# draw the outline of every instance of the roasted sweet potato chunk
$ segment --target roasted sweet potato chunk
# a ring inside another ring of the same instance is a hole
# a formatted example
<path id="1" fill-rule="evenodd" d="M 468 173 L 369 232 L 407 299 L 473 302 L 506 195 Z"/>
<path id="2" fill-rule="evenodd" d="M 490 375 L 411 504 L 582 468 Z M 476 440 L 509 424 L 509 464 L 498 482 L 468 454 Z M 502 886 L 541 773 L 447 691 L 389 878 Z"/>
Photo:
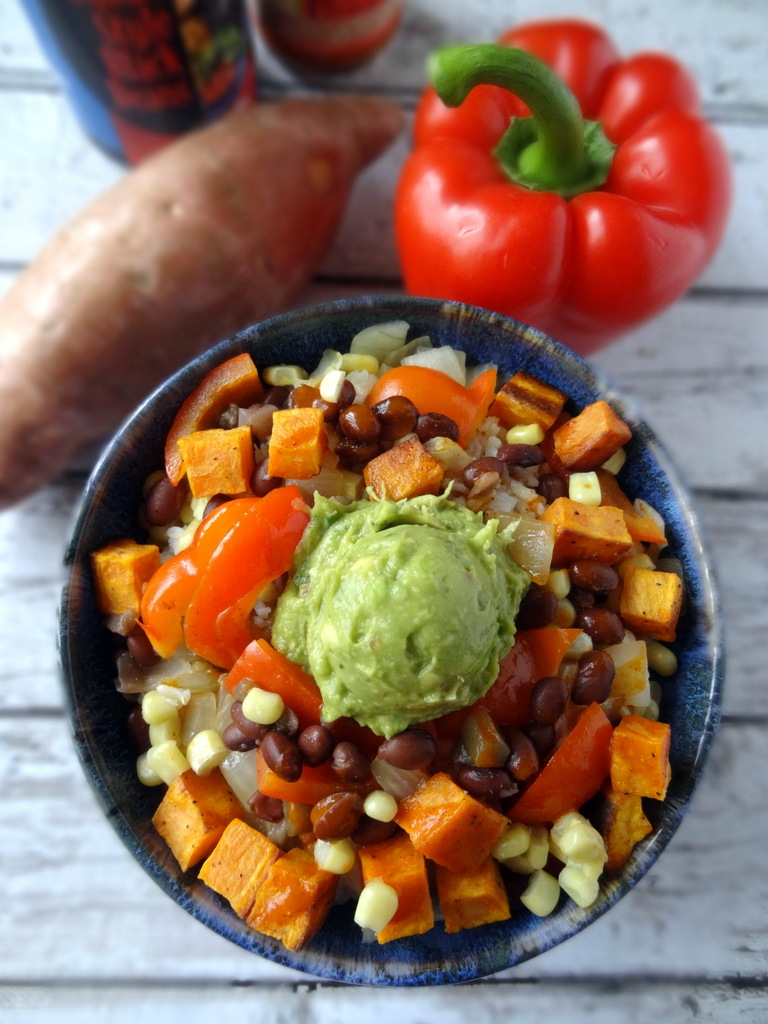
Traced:
<path id="1" fill-rule="evenodd" d="M 450 934 L 469 928 L 509 919 L 511 915 L 507 893 L 502 880 L 498 863 L 490 856 L 477 868 L 455 873 L 437 864 L 435 871 L 435 877 L 439 902 L 444 918 L 446 932 Z"/>
<path id="2" fill-rule="evenodd" d="M 632 714 L 624 717 L 614 730 L 610 746 L 610 776 L 612 788 L 619 794 L 630 794 L 662 800 L 666 794 L 671 775 L 669 756 L 670 740 L 670 727 L 667 723 L 657 722 Z"/>
<path id="3" fill-rule="evenodd" d="M 364 884 L 379 877 L 396 891 L 398 898 L 398 908 L 390 922 L 376 935 L 380 944 L 405 936 L 423 934 L 434 926 L 434 913 L 429 888 L 425 858 L 415 847 L 408 835 L 402 833 L 379 843 L 359 847 L 359 856 Z"/>
<path id="4" fill-rule="evenodd" d="M 204 862 L 199 873 L 199 878 L 228 901 L 237 915 L 244 918 L 250 909 L 258 889 L 272 864 L 282 855 L 282 851 L 264 835 L 240 819 L 234 819 L 227 826 L 212 852 Z"/>
<path id="5" fill-rule="evenodd" d="M 183 871 L 207 857 L 216 845 L 228 824 L 242 813 L 242 808 L 220 771 L 217 769 L 207 776 L 198 776 L 191 770 L 182 773 L 168 788 L 152 819 L 153 825 L 170 848 Z"/>
<path id="6" fill-rule="evenodd" d="M 139 613 L 143 588 L 160 564 L 159 548 L 155 545 L 138 543 L 129 539 L 121 539 L 104 547 L 92 555 L 92 563 L 99 607 L 104 615 Z"/>
<path id="7" fill-rule="evenodd" d="M 364 479 L 367 487 L 371 487 L 378 497 L 396 501 L 421 495 L 438 493 L 443 479 L 443 468 L 418 439 L 414 437 L 397 445 L 371 460 L 364 468 Z"/>
<path id="8" fill-rule="evenodd" d="M 595 470 L 605 462 L 624 444 L 631 439 L 631 430 L 606 401 L 599 400 L 587 406 L 576 416 L 570 419 L 557 428 L 553 435 L 554 451 L 561 465 L 571 472 Z"/>
<path id="9" fill-rule="evenodd" d="M 562 497 L 557 499 L 546 509 L 541 518 L 555 526 L 555 540 L 552 559 L 553 565 L 569 564 L 578 559 L 594 559 L 611 565 L 631 548 L 633 543 L 621 511 L 610 506 L 593 507 Z"/>

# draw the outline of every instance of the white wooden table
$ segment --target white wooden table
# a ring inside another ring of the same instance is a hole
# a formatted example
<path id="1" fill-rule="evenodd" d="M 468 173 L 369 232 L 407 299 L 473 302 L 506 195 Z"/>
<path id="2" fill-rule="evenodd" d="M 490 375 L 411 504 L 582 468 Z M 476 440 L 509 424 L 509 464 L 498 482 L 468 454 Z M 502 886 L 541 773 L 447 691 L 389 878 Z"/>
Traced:
<path id="1" fill-rule="evenodd" d="M 579 937 L 501 976 L 464 988 L 378 991 L 329 986 L 256 958 L 211 933 L 175 906 L 135 864 L 99 811 L 76 759 L 64 716 L 56 666 L 55 625 L 63 546 L 85 471 L 77 468 L 0 518 L 0 1019 L 76 1023 L 179 1019 L 192 1024 L 218 1017 L 308 1022 L 439 1021 L 546 1019 L 554 1024 L 646 1020 L 742 1022 L 768 1021 L 768 786 L 768 701 L 766 641 L 768 622 L 768 167 L 768 10 L 764 0 L 594 0 L 590 3 L 410 0 L 402 30 L 389 49 L 366 68 L 328 86 L 388 93 L 410 110 L 423 80 L 423 59 L 433 43 L 489 40 L 514 19 L 575 13 L 603 21 L 625 52 L 652 47 L 672 50 L 692 68 L 700 82 L 708 114 L 723 134 L 735 163 L 736 195 L 730 226 L 718 256 L 691 292 L 661 317 L 600 353 L 595 361 L 641 408 L 686 472 L 719 567 L 727 619 L 728 661 L 723 724 L 694 806 L 662 859 L 631 895 Z M 0 290 L 9 282 L 67 216 L 123 173 L 83 138 L 15 1 L 0 0 Z M 339 240 L 303 301 L 400 288 L 386 204 L 409 141 L 405 137 L 359 181 Z M 291 89 L 291 77 L 262 53 L 259 72 L 266 92 L 278 96 Z"/>

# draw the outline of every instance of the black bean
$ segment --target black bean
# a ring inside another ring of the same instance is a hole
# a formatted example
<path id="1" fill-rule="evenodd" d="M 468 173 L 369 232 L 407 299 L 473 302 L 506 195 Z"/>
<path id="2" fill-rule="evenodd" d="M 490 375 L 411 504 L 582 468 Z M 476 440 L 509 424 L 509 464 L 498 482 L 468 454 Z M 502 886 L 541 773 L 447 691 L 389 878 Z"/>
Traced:
<path id="1" fill-rule="evenodd" d="M 497 454 L 498 458 L 506 464 L 526 468 L 541 464 L 545 460 L 541 449 L 538 445 L 517 443 L 502 444 Z"/>
<path id="2" fill-rule="evenodd" d="M 415 432 L 422 443 L 437 437 L 445 437 L 458 443 L 459 429 L 457 423 L 452 419 L 440 413 L 430 412 L 419 416 L 416 423 Z"/>
<path id="3" fill-rule="evenodd" d="M 302 730 L 297 737 L 297 746 L 304 762 L 311 767 L 315 767 L 326 762 L 331 756 L 335 742 L 333 735 L 328 728 L 321 724 L 313 724 Z"/>
<path id="4" fill-rule="evenodd" d="M 126 643 L 127 651 L 135 662 L 142 667 L 151 667 L 157 664 L 161 660 L 159 655 L 155 651 L 148 637 L 143 629 L 138 629 L 126 638 Z"/>
<path id="5" fill-rule="evenodd" d="M 459 767 L 456 772 L 456 780 L 459 785 L 473 796 L 486 800 L 496 800 L 511 795 L 516 792 L 516 786 L 509 772 L 502 768 L 482 767 L 466 764 Z"/>
<path id="6" fill-rule="evenodd" d="M 283 801 L 277 798 L 266 796 L 257 791 L 248 800 L 249 807 L 256 816 L 264 820 L 274 823 L 282 821 L 284 817 L 284 808 Z"/>
<path id="7" fill-rule="evenodd" d="M 563 713 L 569 696 L 568 686 L 563 679 L 557 676 L 548 676 L 538 680 L 531 692 L 530 703 L 530 712 L 533 723 L 537 725 L 554 725 Z"/>
<path id="8" fill-rule="evenodd" d="M 575 587 L 594 593 L 597 597 L 605 597 L 613 591 L 619 584 L 619 574 L 613 567 L 600 562 L 595 559 L 581 559 L 575 561 L 570 565 L 568 570 L 571 581 Z"/>
<path id="9" fill-rule="evenodd" d="M 298 717 L 294 711 L 290 707 L 285 707 L 279 718 L 272 727 L 278 731 L 292 738 L 297 737 L 299 732 L 299 722 Z"/>
<path id="10" fill-rule="evenodd" d="M 596 596 L 593 592 L 574 587 L 571 590 L 568 596 L 576 612 L 594 607 L 596 603 Z"/>
<path id="11" fill-rule="evenodd" d="M 343 409 L 352 404 L 356 401 L 356 393 L 354 385 L 347 379 L 345 379 L 337 402 L 340 409 Z"/>
<path id="12" fill-rule="evenodd" d="M 242 703 L 238 701 L 234 701 L 230 708 L 230 714 L 232 721 L 242 734 L 259 742 L 268 732 L 270 727 L 259 723 L 253 722 L 245 716 L 242 710 Z"/>
<path id="13" fill-rule="evenodd" d="M 568 487 L 564 479 L 556 474 L 551 473 L 544 474 L 540 477 L 537 489 L 547 504 L 550 504 L 559 498 L 567 496 L 568 492 Z"/>
<path id="14" fill-rule="evenodd" d="M 604 651 L 593 651 L 585 654 L 579 659 L 577 674 L 571 693 L 571 698 L 574 704 L 585 705 L 594 702 L 601 703 L 605 701 L 610 694 L 612 684 L 615 674 L 615 665 L 610 655 Z"/>
<path id="15" fill-rule="evenodd" d="M 381 431 L 381 426 L 380 422 L 370 407 L 363 404 L 353 404 L 348 406 L 340 413 L 338 422 L 339 428 L 344 435 L 354 440 L 363 442 L 367 444 L 377 441 Z"/>
<path id="16" fill-rule="evenodd" d="M 530 586 L 520 605 L 516 619 L 517 628 L 521 630 L 542 628 L 551 624 L 557 611 L 558 600 L 553 592 L 535 584 Z"/>
<path id="17" fill-rule="evenodd" d="M 273 405 L 277 408 L 281 408 L 288 399 L 291 389 L 286 386 L 272 386 L 266 392 L 263 399 L 263 404 Z"/>
<path id="18" fill-rule="evenodd" d="M 525 731 L 532 743 L 541 762 L 545 761 L 554 748 L 556 737 L 555 729 L 553 725 L 531 725 L 526 727 Z"/>
<path id="19" fill-rule="evenodd" d="M 376 442 L 369 443 L 355 440 L 351 438 L 343 437 L 336 444 L 334 450 L 342 464 L 353 469 L 360 468 L 379 454 L 380 449 Z"/>
<path id="20" fill-rule="evenodd" d="M 252 474 L 250 484 L 251 489 L 254 495 L 261 498 L 271 491 L 282 485 L 282 478 L 269 475 L 268 470 L 268 459 L 265 458 L 256 465 Z"/>
<path id="21" fill-rule="evenodd" d="M 223 504 L 230 500 L 230 495 L 218 494 L 211 497 L 204 508 L 202 518 L 204 519 Z"/>
<path id="22" fill-rule="evenodd" d="M 136 750 L 140 752 L 145 752 L 151 746 L 149 735 L 149 726 L 144 720 L 141 711 L 141 707 L 137 704 L 128 714 L 126 722 L 127 729 L 132 743 Z"/>
<path id="23" fill-rule="evenodd" d="M 620 618 L 616 613 L 604 608 L 590 608 L 581 610 L 577 613 L 575 625 L 589 635 L 594 643 L 600 646 L 608 646 L 621 642 L 624 636 L 625 628 Z"/>
<path id="24" fill-rule="evenodd" d="M 494 473 L 500 476 L 504 470 L 504 464 L 501 460 L 491 456 L 484 456 L 470 462 L 465 468 L 462 475 L 462 479 L 466 486 L 470 488 L 484 475 L 490 473 Z"/>
<path id="25" fill-rule="evenodd" d="M 370 845 L 381 842 L 391 837 L 397 829 L 395 821 L 383 822 L 363 815 L 357 827 L 351 837 L 357 846 Z"/>
<path id="26" fill-rule="evenodd" d="M 226 747 L 231 750 L 241 752 L 245 752 L 254 749 L 257 744 L 257 740 L 253 737 L 243 733 L 233 721 L 224 730 L 222 734 L 222 739 Z"/>
<path id="27" fill-rule="evenodd" d="M 510 753 L 505 766 L 515 780 L 523 781 L 529 778 L 539 770 L 540 765 L 538 753 L 530 737 L 525 734 L 521 729 L 514 727 L 504 729 L 504 737 L 510 750 Z"/>
<path id="28" fill-rule="evenodd" d="M 411 770 L 424 767 L 431 763 L 435 756 L 436 748 L 435 740 L 430 733 L 423 729 L 413 728 L 404 731 L 384 741 L 378 748 L 377 757 L 400 769 Z"/>
<path id="29" fill-rule="evenodd" d="M 147 520 L 150 525 L 157 526 L 165 526 L 175 521 L 179 514 L 183 504 L 185 495 L 183 487 L 173 484 L 167 476 L 163 476 L 151 489 L 147 497 L 145 507 Z"/>
<path id="30" fill-rule="evenodd" d="M 403 395 L 394 395 L 373 405 L 372 409 L 381 425 L 381 435 L 389 441 L 393 441 L 413 431 L 418 418 L 418 411 L 413 403 Z"/>
<path id="31" fill-rule="evenodd" d="M 312 807 L 311 818 L 314 834 L 318 839 L 328 841 L 346 838 L 352 835 L 358 826 L 363 813 L 363 798 L 358 794 L 352 791 L 335 793 L 322 799 Z"/>
<path id="32" fill-rule="evenodd" d="M 370 775 L 370 763 L 362 750 L 355 744 L 349 741 L 341 741 L 334 746 L 331 758 L 331 766 L 339 779 L 346 782 L 353 782 L 362 781 Z"/>
<path id="33" fill-rule="evenodd" d="M 291 738 L 271 728 L 261 741 L 260 750 L 266 764 L 278 777 L 287 782 L 295 782 L 301 777 L 303 765 L 297 746 Z"/>
<path id="34" fill-rule="evenodd" d="M 316 400 L 321 398 L 319 389 L 310 385 L 303 384 L 299 384 L 291 390 L 285 403 L 288 408 L 309 408 L 313 406 Z"/>

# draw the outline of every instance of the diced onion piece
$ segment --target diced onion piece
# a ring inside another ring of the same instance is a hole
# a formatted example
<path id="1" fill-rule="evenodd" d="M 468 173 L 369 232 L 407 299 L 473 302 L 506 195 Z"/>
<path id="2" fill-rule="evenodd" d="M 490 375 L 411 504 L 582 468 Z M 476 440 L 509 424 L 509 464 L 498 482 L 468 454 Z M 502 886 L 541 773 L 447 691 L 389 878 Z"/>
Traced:
<path id="1" fill-rule="evenodd" d="M 656 525 L 660 527 L 663 533 L 665 526 L 664 518 L 656 511 L 656 509 L 643 499 L 639 498 L 634 501 L 634 507 L 637 514 L 642 517 L 650 518 Z"/>
<path id="2" fill-rule="evenodd" d="M 374 356 L 380 363 L 387 361 L 387 356 L 404 344 L 410 326 L 406 321 L 399 320 L 369 326 L 358 332 L 352 340 L 350 346 L 350 354 L 364 354 Z"/>
<path id="3" fill-rule="evenodd" d="M 245 752 L 231 751 L 220 765 L 220 769 L 226 781 L 244 807 L 248 807 L 248 801 L 256 789 L 257 769 L 257 748 Z"/>
<path id="4" fill-rule="evenodd" d="M 593 471 L 579 473 L 572 473 L 569 479 L 569 497 L 572 501 L 586 505 L 596 507 L 600 505 L 602 498 L 601 488 L 597 474 Z"/>
<path id="5" fill-rule="evenodd" d="M 594 646 L 591 636 L 583 630 L 571 644 L 563 656 L 563 660 L 579 660 L 583 655 L 592 651 Z"/>
<path id="6" fill-rule="evenodd" d="M 599 891 L 599 884 L 597 880 L 588 876 L 581 867 L 571 864 L 567 864 L 558 875 L 558 879 L 560 886 L 574 901 L 577 905 L 583 908 L 589 907 L 597 898 Z"/>
<path id="7" fill-rule="evenodd" d="M 323 353 L 319 362 L 315 369 L 311 374 L 309 379 L 318 379 L 322 378 L 330 372 L 340 370 L 342 363 L 342 354 L 338 350 L 326 349 Z"/>
<path id="8" fill-rule="evenodd" d="M 386 761 L 376 758 L 371 762 L 371 771 L 381 789 L 389 793 L 399 801 L 413 794 L 429 777 L 427 773 L 419 769 L 411 770 L 398 768 Z"/>
<path id="9" fill-rule="evenodd" d="M 364 372 L 372 374 L 378 374 L 380 369 L 379 360 L 373 355 L 346 353 L 342 358 L 342 363 L 341 368 L 345 373 L 358 372 Z"/>
<path id="10" fill-rule="evenodd" d="M 511 427 L 507 432 L 505 438 L 506 442 L 512 444 L 530 444 L 535 445 L 540 443 L 544 437 L 544 432 L 541 426 L 537 423 L 531 423 L 527 424 L 518 424 Z"/>
<path id="11" fill-rule="evenodd" d="M 290 365 L 282 364 L 269 367 L 264 370 L 262 376 L 264 381 L 271 386 L 287 386 L 291 387 L 308 379 L 308 374 L 304 369 L 296 365 Z"/>
<path id="12" fill-rule="evenodd" d="M 192 737 L 205 729 L 215 728 L 217 709 L 216 695 L 211 692 L 192 694 L 188 704 L 184 709 L 182 715 L 182 723 L 181 740 L 184 745 L 188 744 Z"/>
<path id="13" fill-rule="evenodd" d="M 626 556 L 617 563 L 615 567 L 620 577 L 623 579 L 629 567 L 632 566 L 654 570 L 658 568 L 648 554 L 643 552 Z"/>
<path id="14" fill-rule="evenodd" d="M 522 823 L 516 822 L 510 824 L 505 830 L 491 852 L 493 857 L 501 862 L 505 862 L 510 858 L 522 855 L 526 852 L 530 844 L 531 834 L 530 827 Z"/>
<path id="15" fill-rule="evenodd" d="M 344 875 L 354 867 L 356 857 L 354 844 L 347 838 L 333 841 L 316 840 L 313 851 L 316 863 L 322 869 L 338 875 Z"/>
<path id="16" fill-rule="evenodd" d="M 248 720 L 258 724 L 271 725 L 278 721 L 283 713 L 285 706 L 283 699 L 279 694 L 254 686 L 245 696 L 242 702 L 242 713 Z"/>
<path id="17" fill-rule="evenodd" d="M 354 916 L 354 922 L 363 928 L 369 928 L 376 932 L 380 932 L 392 919 L 398 908 L 398 896 L 396 890 L 379 878 L 373 878 L 365 885 L 359 896 Z"/>
<path id="18" fill-rule="evenodd" d="M 213 729 L 205 729 L 194 736 L 187 745 L 186 756 L 192 769 L 198 776 L 207 776 L 227 758 L 230 752 L 224 743 L 219 733 Z"/>
<path id="19" fill-rule="evenodd" d="M 163 780 L 149 765 L 147 761 L 147 753 L 143 752 L 137 759 L 136 769 L 138 778 L 141 784 L 148 787 L 157 786 L 163 784 Z"/>
<path id="20" fill-rule="evenodd" d="M 504 516 L 508 524 L 504 527 L 503 538 L 508 546 L 508 552 L 515 562 L 530 575 L 535 583 L 544 585 L 549 578 L 555 537 L 555 526 L 551 523 L 524 516 Z"/>
<path id="21" fill-rule="evenodd" d="M 411 365 L 425 367 L 443 372 L 462 386 L 466 386 L 466 370 L 465 355 L 447 346 L 441 346 L 417 351 L 403 358 L 400 365 Z"/>
<path id="22" fill-rule="evenodd" d="M 520 900 L 527 909 L 536 916 L 543 917 L 547 916 L 555 910 L 560 897 L 561 888 L 557 879 L 542 869 L 536 869 L 530 876 L 527 886 L 521 895 Z"/>
<path id="23" fill-rule="evenodd" d="M 398 810 L 398 804 L 395 798 L 389 793 L 383 790 L 375 790 L 366 796 L 363 807 L 365 814 L 372 819 L 383 822 L 389 822 L 393 820 Z"/>
<path id="24" fill-rule="evenodd" d="M 165 784 L 170 786 L 178 776 L 189 769 L 189 764 L 186 757 L 174 740 L 168 740 L 156 746 L 151 746 L 147 752 L 147 766 L 159 776 Z"/>

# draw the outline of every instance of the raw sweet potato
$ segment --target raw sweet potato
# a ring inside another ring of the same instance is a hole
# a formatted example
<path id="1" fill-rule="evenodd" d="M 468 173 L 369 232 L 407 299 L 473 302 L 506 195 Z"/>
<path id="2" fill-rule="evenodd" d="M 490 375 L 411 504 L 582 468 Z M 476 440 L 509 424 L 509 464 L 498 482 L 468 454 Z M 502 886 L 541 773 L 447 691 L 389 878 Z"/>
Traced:
<path id="1" fill-rule="evenodd" d="M 402 112 L 391 102 L 375 97 L 301 98 L 250 106 L 178 141 L 131 172 L 72 219 L 16 279 L 0 303 L 0 508 L 12 504 L 63 469 L 80 449 L 111 431 L 153 387 L 202 349 L 288 306 L 316 269 L 332 241 L 356 174 L 391 142 L 402 126 Z"/>

